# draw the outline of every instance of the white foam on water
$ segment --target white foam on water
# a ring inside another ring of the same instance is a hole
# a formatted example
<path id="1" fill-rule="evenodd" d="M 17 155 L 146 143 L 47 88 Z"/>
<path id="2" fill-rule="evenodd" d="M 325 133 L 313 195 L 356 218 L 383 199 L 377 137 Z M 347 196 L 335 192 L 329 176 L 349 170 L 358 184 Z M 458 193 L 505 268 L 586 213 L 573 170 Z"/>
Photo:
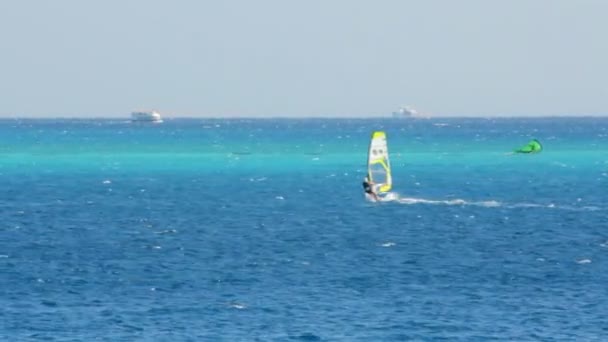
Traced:
<path id="1" fill-rule="evenodd" d="M 592 262 L 591 259 L 580 259 L 582 260 L 577 260 L 577 263 L 580 264 L 588 264 Z"/>
<path id="2" fill-rule="evenodd" d="M 241 310 L 246 308 L 247 306 L 243 304 L 239 303 L 232 303 L 231 302 L 230 307 L 233 308 Z"/>
<path id="3" fill-rule="evenodd" d="M 583 206 L 561 205 L 553 203 L 541 204 L 543 203 L 507 203 L 496 200 L 473 201 L 458 198 L 454 199 L 439 200 L 414 197 L 402 197 L 398 192 L 389 192 L 379 198 L 378 202 L 389 202 L 407 205 L 435 205 L 458 206 L 475 206 L 489 208 L 498 208 L 498 207 L 511 209 L 520 208 L 539 208 L 575 211 L 595 211 L 608 210 L 608 208 L 593 206 Z M 366 198 L 368 201 L 375 202 L 372 196 L 366 194 Z M 576 201 L 580 203 L 582 201 Z"/>
<path id="4" fill-rule="evenodd" d="M 177 233 L 177 230 L 175 229 L 168 229 L 170 230 L 166 230 L 154 232 L 157 234 L 164 234 Z"/>
<path id="5" fill-rule="evenodd" d="M 546 205 L 530 203 L 515 203 L 517 204 L 512 204 L 507 207 L 512 208 L 544 208 L 548 206 Z"/>
<path id="6" fill-rule="evenodd" d="M 452 206 L 471 206 L 494 207 L 498 207 L 503 206 L 501 202 L 495 200 L 479 201 L 469 201 L 462 199 L 437 200 L 421 198 L 411 197 L 401 197 L 397 192 L 390 192 L 381 200 L 389 202 L 393 201 L 401 204 L 405 204 L 409 205 L 414 204 L 445 205 Z"/>

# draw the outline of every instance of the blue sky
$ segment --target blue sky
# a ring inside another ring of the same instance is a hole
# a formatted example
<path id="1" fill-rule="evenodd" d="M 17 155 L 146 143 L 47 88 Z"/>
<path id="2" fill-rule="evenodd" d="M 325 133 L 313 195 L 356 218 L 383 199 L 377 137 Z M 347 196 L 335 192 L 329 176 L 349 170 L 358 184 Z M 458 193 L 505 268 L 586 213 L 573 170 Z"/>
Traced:
<path id="1" fill-rule="evenodd" d="M 153 108 L 169 116 L 384 116 L 404 104 L 433 115 L 608 115 L 608 0 L 524 0 L 498 1 L 318 0 L 300 1 L 112 0 L 96 1 L 66 0 L 46 1 L 22 0 L 0 2 L 0 117 L 29 116 L 61 116 L 112 117 L 127 116 L 131 110 Z"/>

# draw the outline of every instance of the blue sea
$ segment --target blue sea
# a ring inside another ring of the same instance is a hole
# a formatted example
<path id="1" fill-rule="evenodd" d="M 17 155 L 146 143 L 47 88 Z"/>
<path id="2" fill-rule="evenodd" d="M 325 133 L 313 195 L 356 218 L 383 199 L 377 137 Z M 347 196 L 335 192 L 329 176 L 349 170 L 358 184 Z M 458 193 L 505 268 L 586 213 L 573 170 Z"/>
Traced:
<path id="1" fill-rule="evenodd" d="M 10 341 L 452 341 L 607 341 L 608 333 L 608 118 L 434 118 L 406 120 L 378 119 L 172 119 L 160 124 L 136 124 L 120 120 L 0 120 L 0 340 Z M 366 202 L 362 190 L 370 133 L 375 130 L 387 131 L 394 186 L 390 202 Z M 534 137 L 545 147 L 540 154 L 508 154 Z"/>

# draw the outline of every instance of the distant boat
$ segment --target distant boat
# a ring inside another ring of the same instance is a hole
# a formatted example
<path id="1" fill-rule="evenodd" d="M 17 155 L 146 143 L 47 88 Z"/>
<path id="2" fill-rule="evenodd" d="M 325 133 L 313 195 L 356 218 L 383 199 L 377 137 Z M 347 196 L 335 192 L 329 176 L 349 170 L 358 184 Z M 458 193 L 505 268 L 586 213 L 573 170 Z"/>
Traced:
<path id="1" fill-rule="evenodd" d="M 412 108 L 407 106 L 402 106 L 397 112 L 393 112 L 392 114 L 393 118 L 411 118 L 419 115 L 419 114 L 416 110 Z"/>
<path id="2" fill-rule="evenodd" d="M 160 114 L 156 111 L 137 111 L 131 113 L 131 118 L 132 122 L 145 122 L 158 123 L 162 123 L 163 121 Z"/>

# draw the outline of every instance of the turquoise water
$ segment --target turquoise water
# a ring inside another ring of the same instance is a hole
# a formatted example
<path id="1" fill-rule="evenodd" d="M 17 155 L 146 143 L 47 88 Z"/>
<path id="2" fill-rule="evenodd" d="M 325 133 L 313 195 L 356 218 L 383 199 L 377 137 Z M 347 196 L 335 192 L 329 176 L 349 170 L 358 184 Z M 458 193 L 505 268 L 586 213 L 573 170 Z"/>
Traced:
<path id="1" fill-rule="evenodd" d="M 158 125 L 137 125 L 121 120 L 0 120 L 0 174 L 1 178 L 0 276 L 0 338 L 6 340 L 182 340 L 271 341 L 476 340 L 602 340 L 607 334 L 605 296 L 608 245 L 606 191 L 608 180 L 608 118 L 484 119 L 438 118 L 429 120 L 310 119 L 306 120 L 170 120 Z M 387 131 L 394 177 L 393 201 L 381 203 L 365 202 L 361 187 L 370 133 L 378 128 Z M 507 155 L 533 137 L 542 141 L 545 151 L 536 155 Z"/>

